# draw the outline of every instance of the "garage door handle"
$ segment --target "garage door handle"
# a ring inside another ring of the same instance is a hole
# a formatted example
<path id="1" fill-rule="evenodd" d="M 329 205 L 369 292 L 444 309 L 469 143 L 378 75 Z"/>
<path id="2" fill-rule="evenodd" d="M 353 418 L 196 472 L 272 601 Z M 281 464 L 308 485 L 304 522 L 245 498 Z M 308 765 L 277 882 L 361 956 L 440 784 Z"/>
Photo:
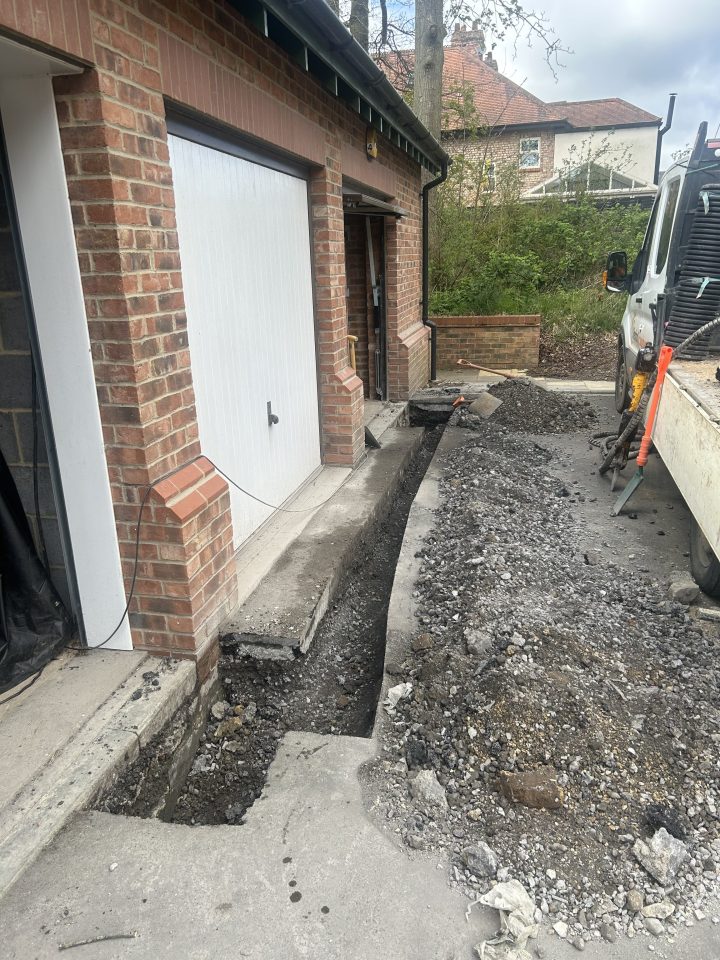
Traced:
<path id="1" fill-rule="evenodd" d="M 272 408 L 271 401 L 267 401 L 267 411 L 268 425 L 272 426 L 279 423 L 279 417 L 272 412 Z"/>

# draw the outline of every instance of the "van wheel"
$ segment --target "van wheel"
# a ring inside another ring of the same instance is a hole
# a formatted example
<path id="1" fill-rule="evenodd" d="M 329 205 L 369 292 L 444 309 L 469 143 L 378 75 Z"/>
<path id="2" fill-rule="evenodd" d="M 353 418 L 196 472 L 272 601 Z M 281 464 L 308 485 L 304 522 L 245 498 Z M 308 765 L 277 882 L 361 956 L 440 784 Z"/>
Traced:
<path id="1" fill-rule="evenodd" d="M 703 592 L 710 596 L 720 597 L 720 562 L 696 521 L 691 517 L 690 524 L 690 564 L 693 577 Z"/>
<path id="2" fill-rule="evenodd" d="M 627 407 L 629 403 L 628 376 L 625 355 L 625 347 L 623 339 L 619 338 L 618 342 L 615 381 L 615 392 L 614 397 L 616 409 L 618 413 L 622 413 Z"/>

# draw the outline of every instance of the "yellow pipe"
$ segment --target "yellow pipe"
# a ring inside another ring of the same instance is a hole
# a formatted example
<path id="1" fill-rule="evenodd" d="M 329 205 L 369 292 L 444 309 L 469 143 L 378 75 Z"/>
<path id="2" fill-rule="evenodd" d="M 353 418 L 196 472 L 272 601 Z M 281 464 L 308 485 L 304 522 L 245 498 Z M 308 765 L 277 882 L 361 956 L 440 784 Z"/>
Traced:
<path id="1" fill-rule="evenodd" d="M 649 374 L 646 372 L 639 372 L 634 375 L 632 383 L 632 397 L 628 410 L 633 413 L 636 410 L 648 379 Z"/>

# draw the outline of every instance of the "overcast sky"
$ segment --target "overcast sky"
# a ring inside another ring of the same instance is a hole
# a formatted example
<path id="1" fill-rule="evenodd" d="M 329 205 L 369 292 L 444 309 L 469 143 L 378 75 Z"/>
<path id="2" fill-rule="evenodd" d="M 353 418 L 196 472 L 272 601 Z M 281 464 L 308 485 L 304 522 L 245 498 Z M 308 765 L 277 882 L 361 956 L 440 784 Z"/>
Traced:
<path id="1" fill-rule="evenodd" d="M 700 121 L 708 120 L 709 136 L 715 135 L 720 123 L 720 3 L 716 0 L 631 0 L 600 3 L 580 0 L 523 0 L 525 8 L 545 11 L 563 45 L 574 52 L 560 57 L 564 67 L 557 70 L 557 80 L 543 61 L 543 51 L 538 43 L 529 49 L 524 41 L 518 42 L 516 57 L 508 40 L 498 45 L 495 52 L 501 71 L 517 82 L 525 81 L 526 89 L 545 100 L 572 100 L 618 97 L 665 118 L 670 91 L 678 93 L 672 130 L 665 136 L 662 166 L 667 166 L 672 152 L 693 141 Z"/>

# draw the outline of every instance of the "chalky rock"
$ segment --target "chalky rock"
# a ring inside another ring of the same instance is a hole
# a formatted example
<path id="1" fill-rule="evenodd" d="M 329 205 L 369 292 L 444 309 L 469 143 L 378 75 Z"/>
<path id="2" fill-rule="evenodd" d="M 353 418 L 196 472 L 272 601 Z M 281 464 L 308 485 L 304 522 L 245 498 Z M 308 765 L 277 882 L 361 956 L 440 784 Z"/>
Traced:
<path id="1" fill-rule="evenodd" d="M 415 799 L 418 805 L 430 811 L 439 812 L 445 812 L 448 806 L 444 789 L 438 781 L 434 772 L 429 770 L 421 770 L 414 779 L 409 782 L 410 795 Z"/>
<path id="2" fill-rule="evenodd" d="M 660 828 L 648 842 L 641 839 L 637 840 L 633 847 L 633 854 L 646 871 L 662 886 L 669 885 L 688 856 L 687 848 L 683 842 L 671 836 L 664 828 Z"/>

